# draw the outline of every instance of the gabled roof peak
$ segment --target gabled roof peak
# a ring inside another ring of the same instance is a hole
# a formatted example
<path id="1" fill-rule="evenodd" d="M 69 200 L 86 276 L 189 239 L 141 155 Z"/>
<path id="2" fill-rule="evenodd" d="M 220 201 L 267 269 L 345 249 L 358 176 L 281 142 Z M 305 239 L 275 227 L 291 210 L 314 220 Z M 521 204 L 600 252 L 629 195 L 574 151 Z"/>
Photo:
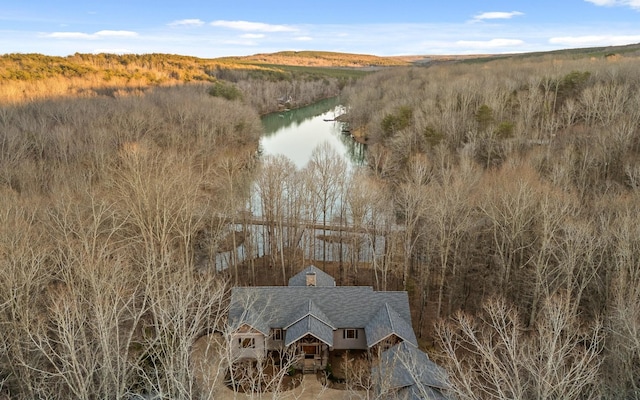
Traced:
<path id="1" fill-rule="evenodd" d="M 320 340 L 329 346 L 333 346 L 333 328 L 311 314 L 309 314 L 286 329 L 285 338 L 285 346 L 288 346 L 305 336 L 310 335 Z"/>
<path id="2" fill-rule="evenodd" d="M 322 322 L 333 329 L 337 329 L 336 328 L 331 321 L 317 304 L 310 299 L 308 299 L 304 307 L 300 307 L 298 311 L 291 315 L 288 325 L 284 326 L 284 329 L 288 329 L 292 325 L 303 319 L 308 316 L 311 316 Z"/>
<path id="3" fill-rule="evenodd" d="M 290 278 L 288 282 L 288 286 L 314 286 L 319 287 L 336 286 L 334 278 L 330 275 L 318 268 L 313 265 L 310 265 L 304 269 L 297 274 Z"/>
<path id="4" fill-rule="evenodd" d="M 410 323 L 402 318 L 397 311 L 392 308 L 389 304 L 385 302 L 371 319 L 365 327 L 368 347 L 372 347 L 389 336 L 394 335 L 409 343 L 417 348 L 417 340 Z"/>

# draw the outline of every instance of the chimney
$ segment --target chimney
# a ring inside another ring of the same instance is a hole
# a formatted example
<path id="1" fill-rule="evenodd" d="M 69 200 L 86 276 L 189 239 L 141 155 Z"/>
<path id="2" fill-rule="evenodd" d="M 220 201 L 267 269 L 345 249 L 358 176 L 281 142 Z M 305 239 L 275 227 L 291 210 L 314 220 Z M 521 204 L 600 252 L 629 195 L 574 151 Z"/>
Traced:
<path id="1" fill-rule="evenodd" d="M 316 273 L 314 272 L 307 272 L 306 275 L 306 286 L 316 286 Z"/>

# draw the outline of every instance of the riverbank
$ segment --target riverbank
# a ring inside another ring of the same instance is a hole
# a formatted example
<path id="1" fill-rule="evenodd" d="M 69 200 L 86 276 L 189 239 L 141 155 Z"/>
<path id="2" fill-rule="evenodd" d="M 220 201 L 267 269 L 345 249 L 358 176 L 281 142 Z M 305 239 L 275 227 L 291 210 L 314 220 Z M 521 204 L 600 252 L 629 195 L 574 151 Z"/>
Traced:
<path id="1" fill-rule="evenodd" d="M 357 128 L 350 131 L 350 134 L 354 141 L 358 143 L 368 145 L 376 143 L 376 141 L 372 140 L 371 139 L 366 133 L 366 129 L 364 128 Z"/>
<path id="2" fill-rule="evenodd" d="M 314 105 L 315 104 L 334 99 L 339 99 L 340 95 L 339 94 L 335 96 L 323 96 L 316 99 L 310 102 L 305 102 L 305 103 L 286 106 L 285 104 L 279 104 L 277 108 L 272 110 L 267 111 L 263 113 L 259 113 L 259 117 L 266 117 L 272 114 L 279 114 L 283 112 L 287 112 L 294 111 L 306 108 Z"/>
<path id="3" fill-rule="evenodd" d="M 310 159 L 313 151 L 316 147 L 326 142 L 350 165 L 362 165 L 363 151 L 360 144 L 342 131 L 344 124 L 338 120 L 338 116 L 344 114 L 344 109 L 341 105 L 339 97 L 332 97 L 315 103 L 309 106 L 278 113 L 272 113 L 262 117 L 263 133 L 260 143 L 261 155 L 283 155 L 295 163 L 298 168 L 304 167 Z"/>

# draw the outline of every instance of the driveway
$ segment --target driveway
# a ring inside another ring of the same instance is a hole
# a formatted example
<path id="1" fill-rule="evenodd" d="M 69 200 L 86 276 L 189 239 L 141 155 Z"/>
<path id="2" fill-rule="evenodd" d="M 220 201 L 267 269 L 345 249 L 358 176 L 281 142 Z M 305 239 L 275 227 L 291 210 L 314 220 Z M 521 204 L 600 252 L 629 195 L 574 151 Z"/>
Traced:
<path id="1" fill-rule="evenodd" d="M 272 393 L 265 393 L 260 396 L 236 392 L 224 385 L 221 372 L 221 356 L 218 352 L 222 346 L 221 337 L 214 335 L 203 337 L 195 342 L 192 355 L 195 367 L 195 377 L 204 393 L 209 393 L 209 399 L 268 399 L 273 398 L 289 400 L 326 400 L 361 399 L 366 399 L 368 395 L 364 392 L 356 392 L 326 388 L 318 379 L 316 374 L 309 374 L 303 375 L 303 381 L 299 386 L 292 390 L 280 392 L 274 397 Z"/>
<path id="2" fill-rule="evenodd" d="M 353 399 L 366 398 L 366 393 L 362 392 L 355 392 L 343 390 L 330 389 L 323 385 L 317 378 L 316 374 L 305 374 L 300 386 L 291 391 L 291 397 L 287 397 L 288 393 L 284 393 L 282 398 L 291 399 L 310 400 L 314 399 L 321 400 L 325 399 L 329 400 L 334 399 Z"/>

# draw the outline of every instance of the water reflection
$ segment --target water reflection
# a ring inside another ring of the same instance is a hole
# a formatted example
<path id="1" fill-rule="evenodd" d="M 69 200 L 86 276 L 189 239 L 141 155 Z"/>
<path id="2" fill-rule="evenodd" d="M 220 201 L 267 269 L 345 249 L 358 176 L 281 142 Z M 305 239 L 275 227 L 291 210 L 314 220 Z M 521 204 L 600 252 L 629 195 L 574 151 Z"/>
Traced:
<path id="1" fill-rule="evenodd" d="M 370 262 L 377 257 L 381 257 L 384 247 L 384 238 L 376 233 L 348 232 L 334 226 L 323 229 L 311 225 L 319 224 L 320 220 L 304 224 L 294 220 L 296 226 L 277 226 L 272 222 L 266 223 L 260 219 L 262 207 L 258 198 L 254 196 L 251 200 L 251 215 L 241 224 L 229 226 L 230 232 L 243 232 L 247 240 L 234 250 L 217 254 L 215 262 L 217 270 L 223 270 L 237 262 L 252 258 L 263 257 L 276 246 L 275 252 L 283 252 L 285 247 L 291 248 L 293 243 L 300 249 L 305 259 L 335 261 Z M 297 168 L 305 168 L 315 147 L 324 142 L 328 142 L 347 162 L 351 167 L 364 165 L 366 145 L 355 142 L 349 134 L 343 134 L 344 124 L 335 119 L 345 111 L 337 97 L 319 102 L 304 108 L 266 115 L 262 119 L 264 131 L 260 146 L 263 155 L 283 155 L 293 161 Z M 323 241 L 323 235 L 337 235 L 338 239 Z M 277 235 L 281 236 L 282 240 L 277 240 Z M 276 239 L 275 245 L 269 242 Z"/>
<path id="2" fill-rule="evenodd" d="M 276 155 L 283 155 L 291 159 L 298 168 L 304 168 L 311 156 L 313 149 L 323 142 L 327 142 L 352 165 L 363 165 L 366 145 L 355 142 L 349 135 L 343 133 L 344 124 L 334 120 L 344 112 L 344 108 L 340 103 L 339 97 L 318 102 L 303 108 L 270 114 L 262 118 L 264 133 L 260 143 L 261 154 Z"/>
<path id="3" fill-rule="evenodd" d="M 343 235 L 340 241 L 327 242 L 325 252 L 324 243 L 320 236 L 337 232 L 333 231 L 325 231 L 321 229 L 311 229 L 303 228 L 300 232 L 297 226 L 293 235 L 299 235 L 298 242 L 302 250 L 304 259 L 311 260 L 341 261 L 355 263 L 372 263 L 374 258 L 379 259 L 384 256 L 385 242 L 385 237 L 374 233 L 360 234 L 359 240 L 353 240 L 354 236 Z M 234 250 L 216 254 L 215 264 L 216 270 L 220 271 L 233 266 L 235 260 L 241 261 L 263 257 L 269 254 L 269 237 L 267 225 L 245 225 L 248 241 L 241 244 Z M 290 243 L 289 228 L 284 227 L 282 233 L 284 237 L 282 243 Z M 243 226 L 239 224 L 233 228 L 238 232 L 243 232 Z M 282 245 L 276 244 L 277 252 L 283 252 Z"/>

